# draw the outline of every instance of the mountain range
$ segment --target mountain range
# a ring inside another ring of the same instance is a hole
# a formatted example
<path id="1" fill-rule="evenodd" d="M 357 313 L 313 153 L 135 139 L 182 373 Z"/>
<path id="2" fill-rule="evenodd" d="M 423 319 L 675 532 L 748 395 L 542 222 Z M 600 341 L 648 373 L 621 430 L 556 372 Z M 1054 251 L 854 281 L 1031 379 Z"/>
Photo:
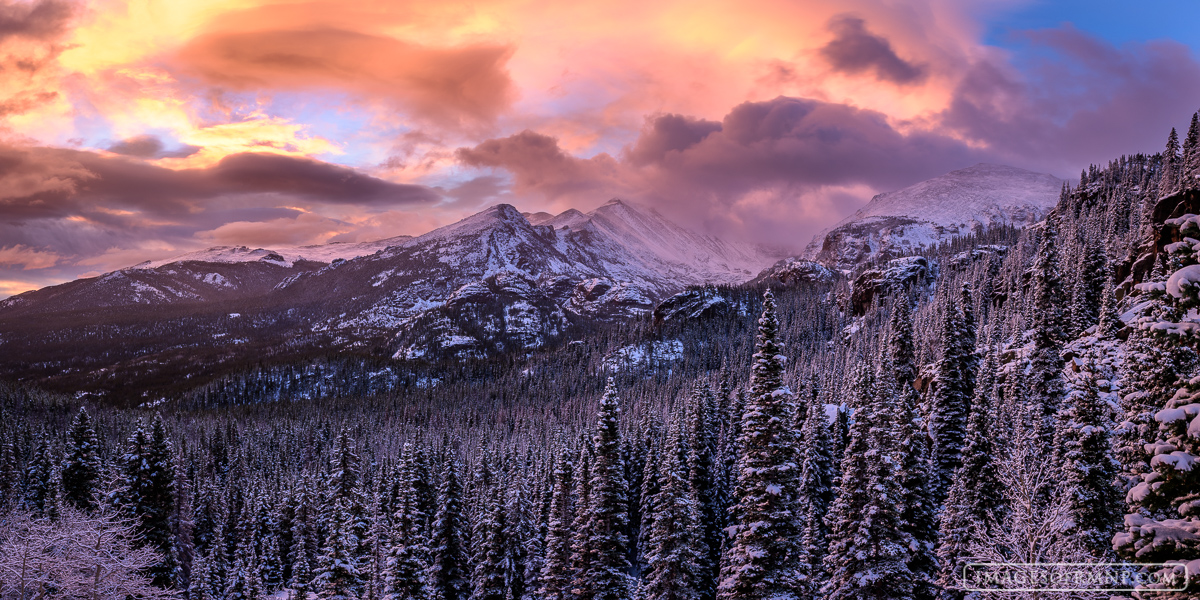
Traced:
<path id="1" fill-rule="evenodd" d="M 691 286 L 770 281 L 790 285 L 830 280 L 872 258 L 918 252 L 922 246 L 998 224 L 1019 226 L 1038 221 L 1057 199 L 1061 182 L 1053 177 L 995 165 L 977 165 L 895 192 L 877 195 L 867 206 L 820 237 L 799 257 L 766 246 L 729 242 L 680 227 L 653 210 L 615 199 L 588 213 L 572 209 L 559 214 L 523 213 L 505 203 L 417 237 L 404 236 L 366 243 L 282 248 L 215 247 L 30 292 L 0 301 L 0 375 L 76 388 L 115 391 L 129 381 L 167 386 L 256 360 L 284 360 L 348 352 L 405 360 L 480 359 L 524 353 L 567 340 L 592 325 L 648 317 L 661 302 Z"/>

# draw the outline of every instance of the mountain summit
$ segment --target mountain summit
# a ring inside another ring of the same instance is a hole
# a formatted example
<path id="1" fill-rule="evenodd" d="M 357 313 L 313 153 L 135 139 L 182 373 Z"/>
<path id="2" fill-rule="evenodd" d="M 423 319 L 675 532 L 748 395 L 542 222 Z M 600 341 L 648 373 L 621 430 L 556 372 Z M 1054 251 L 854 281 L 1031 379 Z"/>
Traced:
<path id="1" fill-rule="evenodd" d="M 863 208 L 814 238 L 805 251 L 805 257 L 833 268 L 848 269 L 877 257 L 887 257 L 931 246 L 945 240 L 999 225 L 1024 226 L 1038 222 L 1058 202 L 1064 182 L 1054 176 L 1007 166 L 980 163 L 899 190 L 876 195 Z"/>

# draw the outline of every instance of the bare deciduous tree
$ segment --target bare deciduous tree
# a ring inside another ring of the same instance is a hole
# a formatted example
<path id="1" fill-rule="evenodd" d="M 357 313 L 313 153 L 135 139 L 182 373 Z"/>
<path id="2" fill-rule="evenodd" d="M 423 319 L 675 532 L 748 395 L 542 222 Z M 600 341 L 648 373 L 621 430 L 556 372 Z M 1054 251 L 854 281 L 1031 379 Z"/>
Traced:
<path id="1" fill-rule="evenodd" d="M 58 520 L 35 519 L 25 512 L 14 511 L 0 518 L 0 600 L 39 600 L 53 598 L 78 598 L 92 600 L 133 597 L 143 599 L 174 598 L 177 594 L 153 586 L 143 574 L 147 568 L 159 562 L 161 558 L 149 547 L 135 547 L 136 532 L 132 523 L 119 517 L 113 509 L 102 506 L 96 513 L 84 513 L 71 507 L 64 507 Z"/>

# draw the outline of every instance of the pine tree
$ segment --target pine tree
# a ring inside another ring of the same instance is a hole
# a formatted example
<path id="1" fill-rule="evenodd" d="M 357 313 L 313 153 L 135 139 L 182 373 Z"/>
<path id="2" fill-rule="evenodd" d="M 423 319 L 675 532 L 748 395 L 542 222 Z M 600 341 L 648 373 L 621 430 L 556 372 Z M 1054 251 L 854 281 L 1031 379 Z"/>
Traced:
<path id="1" fill-rule="evenodd" d="M 933 441 L 933 457 L 935 466 L 934 499 L 940 504 L 952 483 L 953 475 L 961 461 L 970 396 L 972 392 L 974 375 L 974 327 L 969 322 L 970 316 L 969 293 L 965 291 L 963 301 L 958 305 L 946 298 L 941 333 L 942 357 L 937 364 L 937 374 L 934 382 L 929 414 L 929 431 Z"/>
<path id="2" fill-rule="evenodd" d="M 798 505 L 795 495 L 800 474 L 795 453 L 796 446 L 791 427 L 794 407 L 791 391 L 783 384 L 784 362 L 778 337 L 779 326 L 773 294 L 768 290 L 764 295 L 764 308 L 759 323 L 751 380 L 751 390 L 743 413 L 735 497 L 737 501 L 734 540 L 724 555 L 717 597 L 723 600 L 785 599 L 795 597 L 801 587 L 807 583 L 801 570 L 802 557 L 798 545 Z"/>
<path id="3" fill-rule="evenodd" d="M 895 412 L 893 440 L 897 442 L 896 458 L 899 468 L 901 527 L 907 539 L 906 567 L 912 578 L 913 597 L 919 600 L 931 600 L 937 596 L 936 582 L 938 563 L 935 548 L 937 540 L 937 507 L 933 490 L 936 478 L 931 469 L 930 458 L 929 437 L 919 412 L 916 391 L 910 386 L 902 386 L 897 382 L 894 396 L 897 408 Z M 875 407 L 882 408 L 887 405 L 877 403 Z M 887 377 L 882 372 L 880 378 Z"/>
<path id="4" fill-rule="evenodd" d="M 595 433 L 593 439 L 594 457 L 591 472 L 592 482 L 586 511 L 588 535 L 585 545 L 589 558 L 587 569 L 582 575 L 585 587 L 577 588 L 576 596 L 582 600 L 624 600 L 630 597 L 631 589 L 627 574 L 630 567 L 626 553 L 628 518 L 627 485 L 621 449 L 620 416 L 620 401 L 613 381 L 610 377 L 600 402 Z"/>
<path id="5" fill-rule="evenodd" d="M 386 579 L 388 595 L 395 600 L 420 600 L 426 598 L 429 592 L 426 576 L 428 569 L 425 559 L 428 552 L 422 530 L 424 519 L 421 509 L 415 480 L 419 477 L 419 471 L 413 468 L 415 460 L 411 444 L 405 444 L 402 454 L 403 465 L 400 471 L 398 502 L 392 520 L 393 527 L 386 567 Z"/>
<path id="6" fill-rule="evenodd" d="M 11 439 L 6 436 L 0 441 L 0 510 L 6 510 L 10 505 L 18 500 L 18 492 L 20 484 L 20 476 L 15 449 Z M 4 418 L 4 414 L 0 411 L 0 421 Z"/>
<path id="7" fill-rule="evenodd" d="M 1053 419 L 1061 403 L 1064 392 L 1062 373 L 1064 363 L 1060 351 L 1065 335 L 1062 312 L 1063 296 L 1059 268 L 1057 230 L 1054 215 L 1044 221 L 1041 239 L 1034 265 L 1033 326 L 1033 347 L 1030 353 L 1025 383 L 1031 403 L 1040 409 L 1039 421 L 1035 423 L 1040 438 L 1048 447 L 1052 442 Z"/>
<path id="8" fill-rule="evenodd" d="M 659 477 L 662 482 L 655 505 L 656 512 L 651 537 L 651 548 L 647 557 L 649 570 L 640 593 L 645 600 L 696 600 L 700 597 L 706 549 L 702 538 L 703 530 L 700 526 L 700 512 L 695 491 L 688 480 L 688 464 L 689 449 L 680 427 L 679 419 L 672 419 L 667 436 L 667 444 L 659 468 Z"/>
<path id="9" fill-rule="evenodd" d="M 259 560 L 260 570 L 259 577 L 264 590 L 268 593 L 276 592 L 282 587 L 283 577 L 278 538 L 276 534 L 272 533 L 262 540 L 262 553 Z"/>
<path id="10" fill-rule="evenodd" d="M 297 598 L 304 600 L 311 589 L 312 577 L 311 563 L 308 557 L 306 549 L 307 543 L 303 525 L 298 521 L 294 524 L 292 566 L 290 588 L 294 591 Z"/>
<path id="11" fill-rule="evenodd" d="M 1106 259 L 1104 246 L 1097 244 L 1089 244 L 1084 249 L 1083 259 L 1076 262 L 1075 280 L 1071 298 L 1071 316 L 1070 329 L 1073 336 L 1079 337 L 1088 329 L 1098 324 L 1102 300 L 1101 299 L 1105 283 Z"/>
<path id="12" fill-rule="evenodd" d="M 488 496 L 481 525 L 484 534 L 483 538 L 477 538 L 478 550 L 472 578 L 473 590 L 472 600 L 506 600 L 508 589 L 505 577 L 506 573 L 505 554 L 507 544 L 504 538 L 506 527 L 506 512 L 503 500 L 503 487 L 498 483 L 493 485 Z"/>
<path id="13" fill-rule="evenodd" d="M 353 519 L 343 500 L 335 498 L 329 518 L 329 530 L 324 549 L 318 561 L 318 570 L 312 582 L 313 590 L 321 600 L 355 600 L 359 598 L 357 590 L 359 583 L 359 562 L 355 555 L 359 542 L 353 533 Z"/>
<path id="14" fill-rule="evenodd" d="M 445 464 L 437 496 L 437 510 L 432 529 L 432 541 L 429 583 L 436 600 L 466 600 L 470 597 L 469 564 L 464 542 L 466 528 L 462 504 L 462 489 L 458 477 L 459 464 L 453 459 L 448 459 Z"/>
<path id="15" fill-rule="evenodd" d="M 541 576 L 539 580 L 539 593 L 544 600 L 566 600 L 570 592 L 571 578 L 571 523 L 574 518 L 574 507 L 572 502 L 573 470 L 570 450 L 563 448 L 553 472 L 553 486 L 546 543 L 545 559 Z"/>
<path id="16" fill-rule="evenodd" d="M 142 544 L 153 548 L 164 557 L 163 561 L 150 570 L 155 585 L 164 586 L 169 585 L 175 569 L 171 557 L 174 538 L 172 534 L 171 517 L 175 514 L 176 482 L 172 444 L 168 438 L 162 417 L 158 414 L 153 421 L 149 435 L 139 426 L 130 439 L 126 454 L 121 458 L 123 488 L 117 491 L 119 502 L 125 514 L 136 522 Z"/>
<path id="17" fill-rule="evenodd" d="M 1195 112 L 1192 117 L 1189 129 L 1182 146 L 1182 156 L 1180 162 L 1180 190 L 1187 190 L 1200 188 L 1200 112 Z"/>
<path id="18" fill-rule="evenodd" d="M 1119 467 L 1113 456 L 1106 407 L 1100 399 L 1094 374 L 1083 372 L 1081 379 L 1081 389 L 1074 390 L 1068 397 L 1068 404 L 1058 416 L 1056 436 L 1056 453 L 1063 472 L 1063 486 L 1068 498 L 1072 523 L 1070 533 L 1076 537 L 1081 545 L 1099 559 L 1111 559 L 1112 538 L 1121 513 L 1121 494 L 1114 484 Z"/>
<path id="19" fill-rule="evenodd" d="M 217 597 L 212 591 L 209 586 L 209 570 L 207 558 L 202 555 L 197 555 L 192 563 L 191 576 L 186 596 L 187 600 L 213 600 Z"/>
<path id="20" fill-rule="evenodd" d="M 97 507 L 96 493 L 98 488 L 101 469 L 98 440 L 90 416 L 82 406 L 71 425 L 66 458 L 61 472 L 63 499 L 80 510 L 91 511 Z"/>
<path id="21" fill-rule="evenodd" d="M 244 538 L 239 542 L 233 565 L 229 577 L 229 581 L 223 596 L 225 600 L 260 600 L 263 596 L 263 590 L 260 578 L 260 569 L 259 558 L 255 550 L 256 542 L 254 534 L 248 531 L 244 534 Z"/>
<path id="22" fill-rule="evenodd" d="M 1124 328 L 1124 324 L 1120 317 L 1119 300 L 1116 295 L 1117 285 L 1113 268 L 1106 268 L 1104 283 L 1101 293 L 1101 302 L 1098 316 L 1097 329 L 1099 335 L 1110 339 L 1116 336 L 1119 331 Z"/>
<path id="23" fill-rule="evenodd" d="M 802 431 L 799 454 L 801 475 L 797 496 L 800 500 L 800 515 L 802 520 L 801 541 L 801 551 L 812 579 L 818 581 L 828 541 L 828 528 L 825 521 L 834 496 L 833 480 L 834 472 L 829 435 L 829 423 L 823 407 L 815 391 L 806 406 L 807 413 Z"/>
<path id="24" fill-rule="evenodd" d="M 1176 129 L 1172 128 L 1169 134 L 1165 150 L 1162 156 L 1162 164 L 1159 188 L 1159 197 L 1168 196 L 1178 191 L 1178 184 L 1182 167 L 1179 154 L 1180 150 L 1179 138 Z"/>
<path id="25" fill-rule="evenodd" d="M 889 324 L 889 350 L 897 385 L 901 387 L 913 387 L 917 374 L 912 316 L 910 301 L 906 295 L 900 295 L 893 304 Z M 943 345 L 945 340 L 943 335 Z"/>
<path id="26" fill-rule="evenodd" d="M 861 408 L 858 417 L 867 423 L 867 445 L 863 458 L 865 491 L 859 522 L 839 525 L 837 533 L 851 535 L 853 552 L 832 554 L 836 560 L 828 587 L 830 600 L 857 599 L 903 600 L 914 597 L 914 576 L 907 566 L 910 538 L 904 531 L 900 460 L 900 445 L 895 438 L 896 425 L 888 418 L 885 407 L 894 406 L 897 402 L 894 378 L 891 373 L 890 360 L 885 354 L 875 379 L 876 396 L 874 404 Z"/>
<path id="27" fill-rule="evenodd" d="M 526 482 L 526 474 L 515 468 L 505 486 L 505 517 L 503 537 L 504 545 L 503 557 L 504 561 L 506 593 L 511 597 L 517 599 L 525 598 L 535 587 L 530 570 L 530 555 L 529 546 L 534 540 L 533 526 L 531 521 L 532 505 Z"/>
<path id="28" fill-rule="evenodd" d="M 594 558 L 591 549 L 591 491 L 593 482 L 592 475 L 592 453 L 591 444 L 584 438 L 578 461 L 579 469 L 573 493 L 575 512 L 571 527 L 572 531 L 570 567 L 571 585 L 568 596 L 573 599 L 585 598 L 590 594 L 588 578 Z"/>
<path id="29" fill-rule="evenodd" d="M 660 489 L 659 465 L 661 461 L 660 452 L 660 436 L 659 425 L 656 419 L 648 424 L 644 435 L 646 440 L 644 475 L 642 479 L 639 497 L 640 503 L 641 525 L 636 542 L 638 549 L 637 556 L 638 562 L 633 566 L 639 575 L 648 571 L 647 557 L 650 553 L 652 546 L 651 534 L 654 526 L 653 521 L 658 510 L 655 505 Z"/>
<path id="30" fill-rule="evenodd" d="M 54 508 L 58 500 L 58 488 L 56 484 L 54 464 L 49 444 L 45 437 L 41 437 L 38 441 L 35 452 L 26 469 L 26 482 L 24 500 L 26 508 L 38 518 L 53 518 L 55 514 Z"/>
<path id="31" fill-rule="evenodd" d="M 1003 492 L 1000 486 L 992 437 L 994 396 L 993 388 L 996 365 L 995 353 L 989 353 L 980 371 L 980 378 L 972 404 L 963 462 L 956 473 L 944 507 L 940 515 L 938 555 L 940 562 L 939 584 L 946 598 L 960 600 L 964 593 L 956 588 L 959 575 L 962 571 L 962 559 L 970 555 L 970 548 L 984 536 L 991 520 L 1002 521 Z"/>
<path id="32" fill-rule="evenodd" d="M 824 560 L 824 571 L 830 576 L 820 590 L 826 595 L 850 585 L 859 550 L 858 532 L 862 522 L 867 501 L 868 465 L 867 455 L 871 432 L 870 407 L 875 391 L 874 377 L 864 363 L 856 367 L 853 386 L 857 398 L 839 471 L 839 488 L 833 505 L 828 513 L 827 524 L 830 533 L 828 550 Z"/>
<path id="33" fill-rule="evenodd" d="M 696 498 L 700 526 L 704 531 L 700 539 L 701 549 L 697 565 L 699 580 L 694 583 L 701 600 L 711 600 L 715 594 L 715 582 L 718 575 L 720 556 L 720 531 L 718 527 L 718 515 L 722 509 L 717 503 L 717 487 L 714 476 L 715 466 L 716 438 L 711 421 L 715 408 L 715 398 L 707 383 L 699 382 L 695 386 L 688 405 L 687 422 L 687 456 L 688 482 Z"/>

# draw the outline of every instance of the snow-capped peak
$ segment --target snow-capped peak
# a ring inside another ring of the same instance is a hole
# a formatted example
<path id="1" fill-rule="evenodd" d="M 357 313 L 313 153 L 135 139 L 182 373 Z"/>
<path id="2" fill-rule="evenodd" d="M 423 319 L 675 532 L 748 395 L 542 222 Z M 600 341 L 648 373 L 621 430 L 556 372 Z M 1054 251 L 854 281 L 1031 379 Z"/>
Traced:
<path id="1" fill-rule="evenodd" d="M 1038 222 L 1058 202 L 1063 181 L 1051 175 L 1000 165 L 980 163 L 899 190 L 876 195 L 861 209 L 829 229 L 818 234 L 805 250 L 805 258 L 818 261 L 830 267 L 849 269 L 871 258 L 912 252 L 954 237 L 980 231 L 996 225 L 1026 226 Z"/>

